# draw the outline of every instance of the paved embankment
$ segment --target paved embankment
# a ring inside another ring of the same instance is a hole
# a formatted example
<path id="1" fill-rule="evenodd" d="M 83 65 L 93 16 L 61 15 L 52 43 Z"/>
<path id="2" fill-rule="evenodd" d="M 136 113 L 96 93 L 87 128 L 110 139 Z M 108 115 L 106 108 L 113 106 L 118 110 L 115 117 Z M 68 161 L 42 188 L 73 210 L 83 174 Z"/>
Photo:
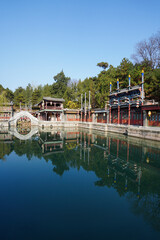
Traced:
<path id="1" fill-rule="evenodd" d="M 79 122 L 79 127 L 84 128 L 93 129 L 101 131 L 106 131 L 115 133 L 119 133 L 124 135 L 129 136 L 141 138 L 152 140 L 160 141 L 160 127 L 150 127 L 134 126 L 122 125 L 110 124 L 92 123 L 85 123 Z"/>

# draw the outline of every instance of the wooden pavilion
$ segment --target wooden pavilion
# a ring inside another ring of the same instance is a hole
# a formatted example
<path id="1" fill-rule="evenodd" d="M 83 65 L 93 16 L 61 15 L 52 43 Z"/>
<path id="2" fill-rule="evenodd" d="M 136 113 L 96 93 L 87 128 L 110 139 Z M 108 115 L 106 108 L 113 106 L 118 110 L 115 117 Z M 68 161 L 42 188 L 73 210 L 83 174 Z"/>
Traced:
<path id="1" fill-rule="evenodd" d="M 38 113 L 38 118 L 39 120 L 48 121 L 62 121 L 63 115 L 63 102 L 65 101 L 63 98 L 59 98 L 43 97 L 42 101 L 38 103 L 38 105 L 40 109 Z"/>

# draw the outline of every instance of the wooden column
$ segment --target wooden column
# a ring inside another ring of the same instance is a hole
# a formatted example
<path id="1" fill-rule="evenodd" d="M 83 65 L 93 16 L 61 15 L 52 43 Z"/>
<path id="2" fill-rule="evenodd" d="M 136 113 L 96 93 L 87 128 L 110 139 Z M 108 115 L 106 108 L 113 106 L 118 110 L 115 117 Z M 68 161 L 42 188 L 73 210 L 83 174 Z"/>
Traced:
<path id="1" fill-rule="evenodd" d="M 120 106 L 118 104 L 118 124 L 120 124 Z"/>
<path id="2" fill-rule="evenodd" d="M 130 113 L 131 115 L 130 110 L 130 104 L 129 102 L 128 113 L 128 125 L 130 125 Z"/>

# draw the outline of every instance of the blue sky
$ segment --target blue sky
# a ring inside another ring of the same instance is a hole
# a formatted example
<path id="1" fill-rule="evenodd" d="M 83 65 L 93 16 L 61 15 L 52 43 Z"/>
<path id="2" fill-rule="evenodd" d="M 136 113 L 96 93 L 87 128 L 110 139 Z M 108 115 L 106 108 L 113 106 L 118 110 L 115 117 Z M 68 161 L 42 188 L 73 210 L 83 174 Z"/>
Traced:
<path id="1" fill-rule="evenodd" d="M 95 64 L 102 61 L 106 61 L 116 67 L 124 57 L 130 58 L 134 52 L 136 43 L 147 38 L 160 31 L 160 0 L 147 1 L 141 0 L 115 0 L 111 1 L 105 0 L 35 0 L 0 0 L 0 84 L 13 90 L 19 86 L 26 87 L 29 82 L 35 86 L 42 84 L 53 84 L 53 77 L 63 69 L 65 75 L 75 80 L 84 80 L 86 77 L 95 76 L 101 71 Z"/>

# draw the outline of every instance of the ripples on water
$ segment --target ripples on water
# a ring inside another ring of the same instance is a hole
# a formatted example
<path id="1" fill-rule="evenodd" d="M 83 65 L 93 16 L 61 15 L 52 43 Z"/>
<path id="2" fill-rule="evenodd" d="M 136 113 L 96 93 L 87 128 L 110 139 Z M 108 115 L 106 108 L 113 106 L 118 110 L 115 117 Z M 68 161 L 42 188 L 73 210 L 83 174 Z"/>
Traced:
<path id="1" fill-rule="evenodd" d="M 60 130 L 53 129 L 49 132 L 39 132 L 34 129 L 23 134 L 15 129 L 9 132 L 8 130 L 2 129 L 0 134 L 0 239 L 104 239 L 115 239 L 119 238 L 124 239 L 160 239 L 160 147 L 158 142 L 147 141 L 134 138 L 130 138 L 120 135 L 103 134 L 95 132 L 90 133 L 76 129 Z"/>

